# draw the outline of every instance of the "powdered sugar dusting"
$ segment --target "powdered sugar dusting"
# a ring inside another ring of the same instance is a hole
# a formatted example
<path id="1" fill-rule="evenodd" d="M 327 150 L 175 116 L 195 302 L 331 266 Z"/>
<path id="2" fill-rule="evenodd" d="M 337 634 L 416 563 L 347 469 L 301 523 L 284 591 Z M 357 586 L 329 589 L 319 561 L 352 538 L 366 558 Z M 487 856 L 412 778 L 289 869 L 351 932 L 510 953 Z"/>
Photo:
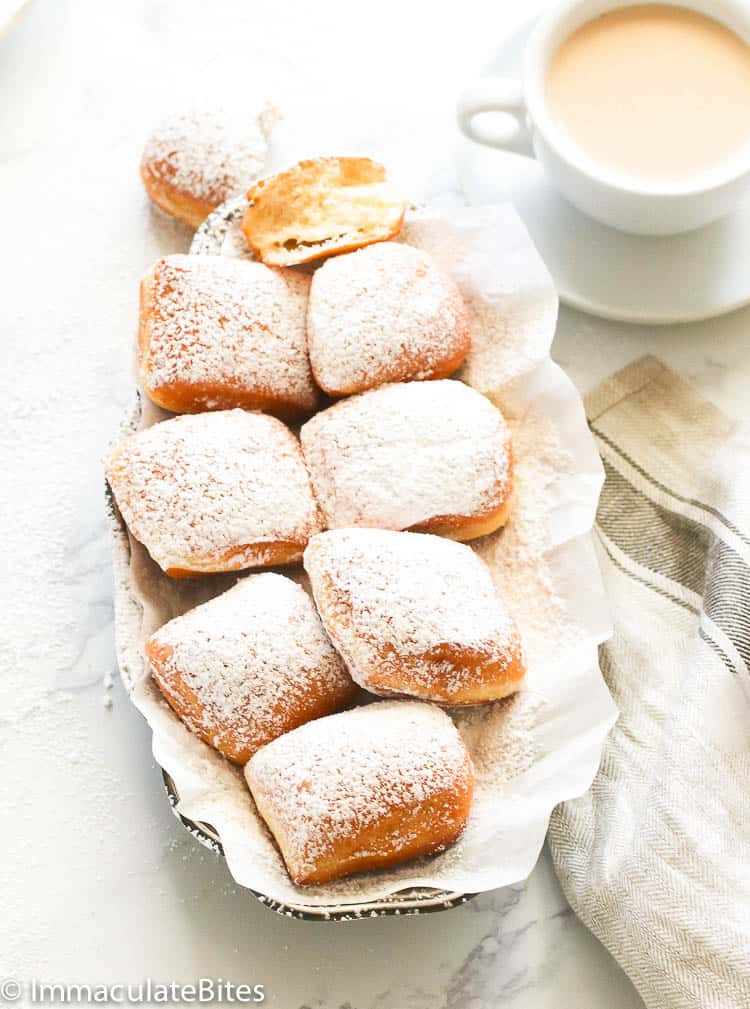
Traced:
<path id="1" fill-rule="evenodd" d="M 538 749 L 535 743 L 534 730 L 547 705 L 543 698 L 522 690 L 487 707 L 456 710 L 454 714 L 457 725 L 467 747 L 472 756 L 477 784 L 475 799 L 478 803 L 496 801 L 500 790 L 512 788 L 512 782 L 531 766 L 538 755 Z M 476 815 L 481 815 L 481 810 L 475 810 Z"/>
<path id="2" fill-rule="evenodd" d="M 406 656 L 418 660 L 408 668 L 415 687 L 430 691 L 438 677 L 450 695 L 459 693 L 477 678 L 477 666 L 510 659 L 518 647 L 517 630 L 497 593 L 487 567 L 467 545 L 430 535 L 369 529 L 347 529 L 324 532 L 313 539 L 305 552 L 304 562 L 326 630 L 344 658 L 356 683 L 374 690 L 383 674 L 397 676 Z M 471 653 L 472 666 L 444 655 L 446 647 Z"/>
<path id="3" fill-rule="evenodd" d="M 309 718 L 338 709 L 352 695 L 352 682 L 326 635 L 311 600 L 303 588 L 282 575 L 269 572 L 245 577 L 232 589 L 162 626 L 148 642 L 160 652 L 166 648 L 170 653 L 162 672 L 155 676 L 167 698 L 175 700 L 184 722 L 195 732 L 224 752 L 242 753 L 245 760 L 261 746 Z M 184 693 L 176 679 L 186 685 L 198 701 L 185 714 Z"/>
<path id="4" fill-rule="evenodd" d="M 555 641 L 560 653 L 583 637 L 583 630 L 572 618 L 554 584 L 547 557 L 551 546 L 548 520 L 550 499 L 558 496 L 562 475 L 574 472 L 575 461 L 561 446 L 558 432 L 553 424 L 540 415 L 530 414 L 513 425 L 516 454 L 514 505 L 508 522 L 502 533 L 487 537 L 476 544 L 476 551 L 486 562 L 520 629 L 530 670 L 548 664 L 551 656 L 551 641 Z"/>
<path id="5" fill-rule="evenodd" d="M 334 855 L 339 842 L 397 814 L 416 808 L 445 792 L 446 796 L 444 822 L 449 828 L 456 820 L 456 800 L 460 801 L 471 784 L 471 770 L 466 750 L 450 719 L 436 707 L 417 702 L 384 701 L 315 721 L 275 740 L 256 754 L 246 768 L 247 781 L 257 802 L 269 812 L 269 818 L 282 828 L 284 856 L 300 875 L 314 870 L 320 859 Z M 393 828 L 381 841 L 390 848 L 403 847 L 412 837 Z"/>
<path id="6" fill-rule="evenodd" d="M 461 382 L 444 380 L 389 385 L 352 397 L 316 415 L 302 427 L 300 438 L 315 490 L 329 527 L 360 526 L 405 529 L 439 516 L 482 516 L 500 507 L 509 493 L 511 477 L 510 456 L 510 432 L 500 412 L 485 398 Z"/>
<path id="7" fill-rule="evenodd" d="M 255 547 L 244 566 L 260 566 L 273 558 L 272 546 L 280 541 L 299 545 L 300 553 L 310 536 L 320 529 L 320 518 L 298 442 L 280 421 L 264 415 L 235 410 L 175 417 L 128 437 L 114 452 L 107 465 L 107 475 L 120 510 L 130 531 L 146 548 L 161 568 L 211 569 L 227 552 L 250 545 Z"/>
<path id="8" fill-rule="evenodd" d="M 290 270 L 274 270 L 262 264 L 223 257 L 173 255 L 157 262 L 146 282 L 148 308 L 142 321 L 141 350 L 141 375 L 144 386 L 150 393 L 176 385 L 192 387 L 190 396 L 201 409 L 233 405 L 230 400 L 249 395 L 268 397 L 281 406 L 308 413 L 315 406 L 316 394 L 308 357 L 305 323 L 310 278 Z"/>
<path id="9" fill-rule="evenodd" d="M 267 138 L 280 114 L 268 104 L 255 114 L 247 109 L 195 108 L 172 114 L 156 128 L 147 142 L 143 154 L 143 162 L 154 175 L 179 191 L 217 205 L 232 196 L 240 194 L 263 170 L 268 149 Z"/>
<path id="10" fill-rule="evenodd" d="M 404 244 L 387 241 L 327 260 L 314 274 L 311 291 L 308 324 L 310 355 L 317 382 L 327 391 L 335 394 L 366 389 L 388 382 L 432 378 L 445 362 L 463 355 L 469 347 L 469 320 L 461 296 L 449 276 L 437 269 L 430 257 L 420 250 Z"/>
<path id="11" fill-rule="evenodd" d="M 514 883 L 527 875 L 536 860 L 550 808 L 574 787 L 585 789 L 598 764 L 597 742 L 611 723 L 612 711 L 596 667 L 595 646 L 602 638 L 603 595 L 588 537 L 598 488 L 597 459 L 578 398 L 563 373 L 548 359 L 557 302 L 550 281 L 516 214 L 508 206 L 406 215 L 402 238 L 430 255 L 457 282 L 466 302 L 479 307 L 474 334 L 483 352 L 461 376 L 495 402 L 511 425 L 515 457 L 514 499 L 509 526 L 471 546 L 485 557 L 524 639 L 529 667 L 521 692 L 502 702 L 452 711 L 476 763 L 474 802 L 467 830 L 455 846 L 433 858 L 312 888 L 293 885 L 243 783 L 228 764 L 184 728 L 161 701 L 150 679 L 142 680 L 147 696 L 132 695 L 154 729 L 155 753 L 179 786 L 181 814 L 213 824 L 223 840 L 229 867 L 237 882 L 288 904 L 338 910 L 415 886 L 474 892 Z M 218 579 L 171 580 L 159 575 L 139 548 L 130 555 L 130 572 L 119 592 L 120 659 L 126 670 L 137 672 L 144 636 L 161 622 L 193 605 L 198 586 L 215 593 Z M 133 565 L 148 566 L 149 579 L 134 583 Z M 141 622 L 133 594 L 146 602 L 146 614 Z M 128 546 L 120 530 L 116 542 L 123 558 Z M 590 748 L 576 745 L 578 737 L 593 741 Z M 583 627 L 571 627 L 573 610 Z"/>

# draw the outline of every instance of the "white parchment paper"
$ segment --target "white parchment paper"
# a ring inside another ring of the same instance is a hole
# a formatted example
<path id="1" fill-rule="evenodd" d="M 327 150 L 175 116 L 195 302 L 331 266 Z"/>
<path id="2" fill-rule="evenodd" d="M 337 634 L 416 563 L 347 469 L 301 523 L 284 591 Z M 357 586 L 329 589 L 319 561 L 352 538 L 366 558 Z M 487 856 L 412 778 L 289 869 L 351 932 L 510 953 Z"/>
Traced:
<path id="1" fill-rule="evenodd" d="M 557 300 L 551 279 L 516 214 L 509 206 L 414 213 L 408 217 L 400 240 L 427 250 L 456 279 L 473 313 L 473 347 L 459 377 L 493 400 L 513 426 L 516 472 L 514 509 L 508 527 L 472 545 L 487 562 L 519 625 L 527 653 L 528 673 L 524 689 L 512 699 L 452 713 L 470 749 L 476 769 L 476 794 L 469 825 L 459 844 L 443 854 L 390 871 L 363 875 L 322 887 L 296 887 L 290 880 L 271 837 L 259 817 L 240 772 L 187 730 L 162 699 L 145 666 L 142 645 L 149 634 L 167 620 L 231 586 L 236 575 L 174 581 L 163 575 L 141 546 L 120 530 L 115 537 L 117 650 L 122 674 L 131 698 L 152 727 L 154 757 L 173 779 L 180 797 L 178 812 L 213 826 L 222 843 L 230 871 L 238 883 L 289 905 L 338 906 L 376 900 L 414 886 L 473 894 L 525 879 L 537 861 L 553 805 L 586 791 L 597 769 L 603 741 L 617 714 L 598 667 L 597 646 L 610 635 L 610 621 L 590 534 L 604 474 L 575 387 L 549 356 L 556 322 Z M 130 419 L 130 427 L 145 427 L 167 416 L 145 400 Z M 221 248 L 230 256 L 242 250 L 232 226 Z"/>

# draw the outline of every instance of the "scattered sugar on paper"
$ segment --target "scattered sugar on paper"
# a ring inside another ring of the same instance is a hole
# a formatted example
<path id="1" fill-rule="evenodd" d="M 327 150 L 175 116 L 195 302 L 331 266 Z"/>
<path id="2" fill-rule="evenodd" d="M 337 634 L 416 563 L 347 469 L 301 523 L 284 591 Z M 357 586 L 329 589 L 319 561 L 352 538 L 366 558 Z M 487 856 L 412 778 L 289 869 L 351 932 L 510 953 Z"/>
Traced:
<path id="1" fill-rule="evenodd" d="M 578 640 L 582 632 L 572 621 L 564 602 L 555 589 L 546 555 L 550 545 L 547 519 L 556 498 L 556 484 L 574 470 L 574 460 L 560 445 L 558 434 L 552 422 L 536 413 L 528 413 L 523 419 L 512 424 L 516 465 L 514 497 L 510 519 L 505 528 L 475 544 L 475 550 L 488 564 L 495 582 L 520 628 L 529 665 L 535 665 Z"/>
<path id="2" fill-rule="evenodd" d="M 471 754 L 475 769 L 477 791 L 489 792 L 494 795 L 531 766 L 538 755 L 534 740 L 534 728 L 546 703 L 539 696 L 523 691 L 486 706 L 452 712 L 463 739 Z"/>

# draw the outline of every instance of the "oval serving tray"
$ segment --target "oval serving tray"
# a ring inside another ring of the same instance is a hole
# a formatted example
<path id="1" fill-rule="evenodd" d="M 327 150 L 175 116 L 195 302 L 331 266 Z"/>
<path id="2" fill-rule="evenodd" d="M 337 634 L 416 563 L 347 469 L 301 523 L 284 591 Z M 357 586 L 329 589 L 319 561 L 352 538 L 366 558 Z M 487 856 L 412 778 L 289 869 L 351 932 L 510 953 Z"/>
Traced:
<path id="1" fill-rule="evenodd" d="M 593 606 L 587 649 L 596 677 L 594 694 L 599 695 L 596 725 L 586 733 L 587 743 L 584 765 L 551 793 L 544 781 L 538 786 L 544 794 L 544 809 L 536 814 L 535 834 L 524 869 L 513 867 L 517 875 L 497 875 L 482 881 L 462 880 L 457 887 L 451 887 L 449 872 L 445 887 L 431 886 L 417 875 L 404 888 L 385 896 L 322 900 L 319 894 L 306 901 L 304 893 L 272 897 L 246 882 L 241 882 L 262 904 L 284 916 L 316 921 L 341 921 L 391 915 L 411 915 L 442 910 L 462 904 L 481 891 L 521 879 L 531 870 L 544 836 L 546 821 L 553 804 L 585 791 L 596 770 L 604 737 L 616 714 L 596 665 L 596 645 L 610 634 L 603 589 L 589 543 L 578 547 L 582 568 L 591 576 L 584 621 L 588 621 Z M 107 486 L 107 507 L 113 535 L 113 557 L 115 576 L 115 618 L 117 653 L 122 677 L 133 702 L 146 715 L 137 695 L 143 688 L 155 692 L 144 675 L 142 636 L 149 602 L 139 595 L 138 568 L 142 548 L 132 543 Z M 216 807 L 200 803 L 191 803 L 190 784 L 183 783 L 183 796 L 175 780 L 182 771 L 169 748 L 163 749 L 156 745 L 157 736 L 155 727 L 154 752 L 163 774 L 164 786 L 174 815 L 202 845 L 227 858 L 220 831 L 211 824 Z M 247 201 L 238 197 L 214 211 L 195 234 L 189 253 L 196 255 L 249 255 L 236 243 L 233 228 Z M 589 540 L 601 479 L 601 465 L 592 444 L 583 444 L 581 464 L 582 498 L 575 513 L 575 529 L 565 535 Z M 556 385 L 556 406 L 564 415 L 564 425 L 580 428 L 579 438 L 589 437 L 580 401 L 572 386 L 546 356 L 544 363 Z M 150 404 L 138 394 L 122 425 L 123 435 L 141 428 L 143 414 L 149 419 Z M 152 706 L 149 720 L 154 728 L 162 717 Z M 228 860 L 231 867 L 236 848 L 230 847 Z M 570 502 L 562 501 L 555 506 L 570 510 Z M 210 758 L 207 754 L 198 755 L 201 762 Z M 210 750 L 212 760 L 220 759 Z M 509 221 L 512 236 L 514 221 Z"/>

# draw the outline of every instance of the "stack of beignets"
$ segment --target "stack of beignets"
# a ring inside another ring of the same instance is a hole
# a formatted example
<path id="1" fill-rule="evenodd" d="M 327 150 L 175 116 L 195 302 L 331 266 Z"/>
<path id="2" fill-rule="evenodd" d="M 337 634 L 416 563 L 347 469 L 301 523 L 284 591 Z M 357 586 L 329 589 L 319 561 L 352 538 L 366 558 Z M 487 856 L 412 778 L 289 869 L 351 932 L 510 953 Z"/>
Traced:
<path id="1" fill-rule="evenodd" d="M 470 314 L 456 285 L 423 251 L 394 241 L 405 207 L 386 182 L 384 169 L 365 158 L 311 160 L 253 186 L 242 230 L 263 262 L 175 255 L 159 260 L 142 279 L 138 355 L 142 387 L 158 406 L 185 415 L 162 421 L 125 439 L 106 462 L 107 477 L 126 526 L 167 576 L 181 578 L 304 562 L 312 591 L 276 572 L 249 574 L 228 591 L 161 626 L 145 643 L 146 659 L 165 699 L 192 732 L 244 770 L 248 786 L 295 883 L 318 884 L 442 850 L 456 841 L 468 822 L 473 786 L 472 760 L 444 707 L 487 703 L 519 689 L 525 670 L 520 635 L 482 560 L 464 541 L 493 533 L 509 519 L 513 488 L 511 431 L 492 402 L 459 381 L 449 380 L 471 349 Z M 305 421 L 298 438 L 281 420 L 298 421 L 314 412 L 322 392 L 343 399 Z M 384 699 L 352 708 L 359 688 Z M 288 265 L 323 260 L 311 275 Z"/>

